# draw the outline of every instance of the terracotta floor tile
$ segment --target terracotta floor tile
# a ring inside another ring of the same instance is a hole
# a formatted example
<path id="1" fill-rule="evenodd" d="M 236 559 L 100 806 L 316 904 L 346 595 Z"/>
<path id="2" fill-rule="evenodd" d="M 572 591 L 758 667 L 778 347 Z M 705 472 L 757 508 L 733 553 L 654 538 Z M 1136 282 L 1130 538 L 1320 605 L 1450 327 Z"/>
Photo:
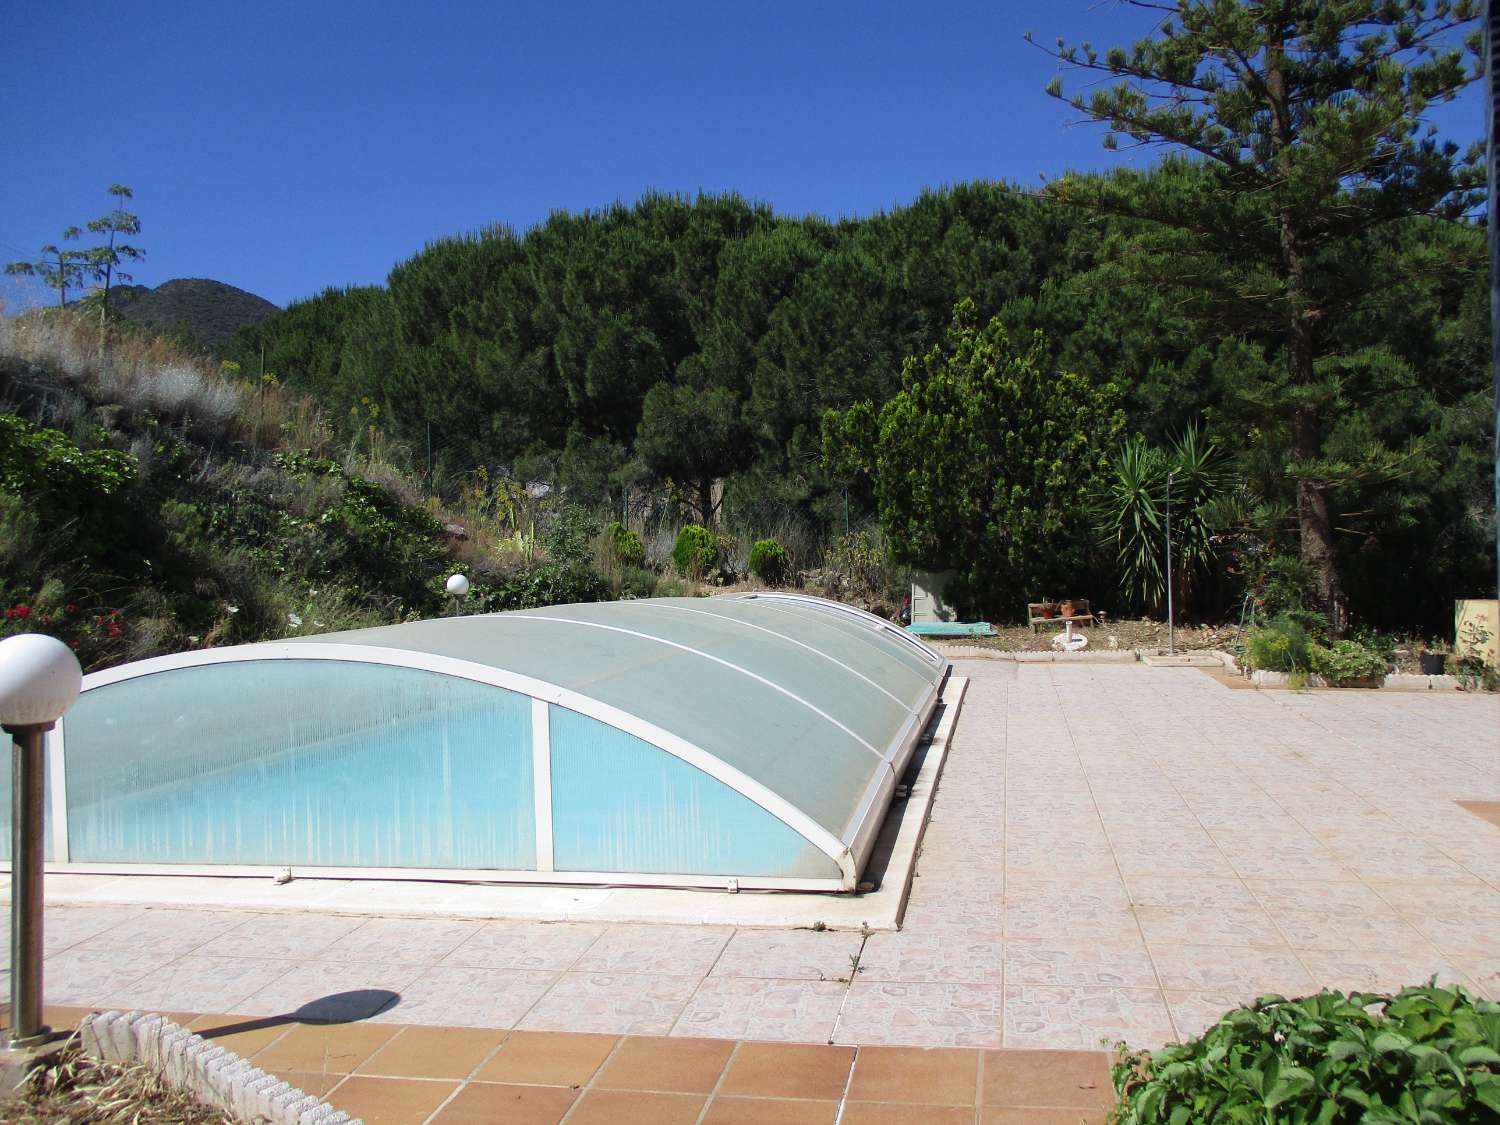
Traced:
<path id="1" fill-rule="evenodd" d="M 75 1030 L 84 1017 L 100 1009 L 85 1007 L 45 1005 L 43 1009 L 42 1016 L 43 1023 L 55 1031 Z M 0 1029 L 8 1029 L 11 1025 L 9 1015 L 9 1004 L 0 1006 Z"/>
<path id="2" fill-rule="evenodd" d="M 369 1125 L 420 1125 L 459 1087 L 456 1082 L 362 1076 L 352 1076 L 339 1085 L 326 1099 L 330 1104 Z"/>
<path id="3" fill-rule="evenodd" d="M 1076 1108 L 1037 1108 L 987 1107 L 982 1111 L 981 1118 L 982 1125 L 1107 1125 L 1108 1110 L 1088 1110 Z"/>
<path id="4" fill-rule="evenodd" d="M 846 1102 L 840 1125 L 972 1125 L 975 1113 L 973 1107 L 967 1107 L 861 1102 Z"/>
<path id="5" fill-rule="evenodd" d="M 253 1056 L 251 1061 L 263 1069 L 293 1069 L 318 1073 L 350 1073 L 395 1035 L 397 1027 L 355 1023 L 336 1025 L 296 1025 L 276 1041 Z"/>
<path id="6" fill-rule="evenodd" d="M 268 1072 L 307 1094 L 320 1098 L 325 1098 L 330 1090 L 345 1078 L 342 1074 L 323 1074 L 293 1070 L 274 1070 Z"/>
<path id="7" fill-rule="evenodd" d="M 864 1047 L 858 1052 L 849 1089 L 850 1100 L 969 1106 L 976 1105 L 979 1051 L 966 1049 L 883 1047 Z"/>
<path id="8" fill-rule="evenodd" d="M 494 1125 L 497 1121 L 509 1125 L 555 1125 L 569 1109 L 577 1096 L 576 1091 L 561 1087 L 476 1082 L 469 1082 L 432 1120 L 434 1125 Z"/>
<path id="9" fill-rule="evenodd" d="M 600 1089 L 649 1090 L 686 1093 L 708 1093 L 713 1090 L 735 1046 L 732 1041 L 713 1039 L 671 1039 L 652 1037 L 627 1037 L 593 1082 Z"/>
<path id="10" fill-rule="evenodd" d="M 837 1046 L 767 1043 L 741 1043 L 731 1061 L 720 1090 L 722 1094 L 764 1098 L 841 1099 L 846 1088 L 855 1054 L 855 1048 Z"/>
<path id="11" fill-rule="evenodd" d="M 198 1034 L 215 1046 L 221 1046 L 242 1056 L 248 1058 L 271 1044 L 296 1025 L 282 1018 L 239 1015 L 203 1015 L 185 1025 L 188 1030 Z"/>
<path id="12" fill-rule="evenodd" d="M 407 1027 L 357 1067 L 357 1073 L 390 1077 L 466 1079 L 501 1043 L 505 1036 L 503 1031 L 460 1028 Z"/>
<path id="13" fill-rule="evenodd" d="M 483 1065 L 475 1076 L 478 1081 L 567 1086 L 579 1086 L 587 1084 L 618 1042 L 617 1036 L 573 1033 L 519 1031 L 510 1033 L 498 1051 Z"/>
<path id="14" fill-rule="evenodd" d="M 832 1125 L 837 1117 L 839 1103 L 835 1101 L 790 1101 L 759 1098 L 718 1096 L 710 1105 L 702 1121 L 702 1125 Z"/>
<path id="15" fill-rule="evenodd" d="M 694 1125 L 701 1112 L 706 1098 L 697 1095 L 611 1090 L 591 1090 L 586 1092 L 569 1116 L 569 1125 Z"/>
<path id="16" fill-rule="evenodd" d="M 1106 1109 L 1115 1103 L 1109 1069 L 1109 1054 L 1099 1051 L 1041 1050 L 985 1051 L 982 1081 L 982 1104 L 990 1106 L 1071 1107 Z"/>

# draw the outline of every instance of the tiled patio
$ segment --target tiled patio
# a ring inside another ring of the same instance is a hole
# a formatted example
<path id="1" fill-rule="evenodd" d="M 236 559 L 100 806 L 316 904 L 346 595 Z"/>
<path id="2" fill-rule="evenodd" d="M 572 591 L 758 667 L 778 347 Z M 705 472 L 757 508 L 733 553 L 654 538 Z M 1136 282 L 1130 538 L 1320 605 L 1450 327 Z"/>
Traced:
<path id="1" fill-rule="evenodd" d="M 1262 992 L 1394 986 L 1438 975 L 1500 997 L 1500 829 L 1457 801 L 1500 802 L 1500 699 L 1445 693 L 1234 691 L 1195 669 L 966 660 L 957 669 L 971 680 L 921 854 L 903 931 L 873 933 L 402 918 L 64 905 L 48 911 L 50 1003 L 271 1016 L 338 993 L 314 1014 L 363 1019 L 379 1029 L 403 1025 L 818 1043 L 986 1048 L 1097 1048 L 1103 1038 L 1148 1047 L 1195 1033 L 1225 1010 Z"/>
<path id="2" fill-rule="evenodd" d="M 430 1027 L 367 1023 L 313 1026 L 283 1021 L 177 1013 L 176 1020 L 308 1093 L 317 1095 L 369 1125 L 558 1125 L 863 1125 L 950 1122 L 977 1125 L 1102 1125 L 1113 1097 L 1105 1051 L 985 1051 L 955 1048 L 861 1047 Z M 82 1009 L 53 1009 L 48 1017 L 66 1027 L 84 1014 Z"/>

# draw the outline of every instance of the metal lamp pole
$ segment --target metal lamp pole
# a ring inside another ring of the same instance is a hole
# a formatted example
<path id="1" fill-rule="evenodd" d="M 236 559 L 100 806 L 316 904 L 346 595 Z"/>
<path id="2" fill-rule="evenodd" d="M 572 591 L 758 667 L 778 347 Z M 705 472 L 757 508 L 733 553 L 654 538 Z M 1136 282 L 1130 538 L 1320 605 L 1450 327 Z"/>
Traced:
<path id="1" fill-rule="evenodd" d="M 1171 496 L 1174 471 L 1170 469 L 1167 477 L 1165 526 L 1166 534 L 1166 577 L 1169 636 L 1169 655 L 1175 655 L 1175 621 L 1173 599 L 1171 534 Z"/>
<path id="2" fill-rule="evenodd" d="M 51 1031 L 42 1023 L 43 965 L 44 737 L 78 696 L 82 675 L 76 658 L 66 644 L 42 634 L 23 634 L 0 641 L 0 728 L 13 737 L 12 767 L 11 1025 L 2 1045 L 11 1050 L 24 1050 L 48 1041 Z"/>

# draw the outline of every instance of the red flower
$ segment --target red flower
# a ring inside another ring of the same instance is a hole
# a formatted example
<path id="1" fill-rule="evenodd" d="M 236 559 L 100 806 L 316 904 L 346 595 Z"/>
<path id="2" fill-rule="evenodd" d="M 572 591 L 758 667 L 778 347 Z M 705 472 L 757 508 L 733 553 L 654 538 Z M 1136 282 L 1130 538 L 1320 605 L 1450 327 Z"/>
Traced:
<path id="1" fill-rule="evenodd" d="M 78 609 L 78 605 L 70 603 L 65 606 L 65 612 L 69 614 L 77 613 Z"/>
<path id="2" fill-rule="evenodd" d="M 110 637 L 118 637 L 123 634 L 123 630 L 119 625 L 111 623 L 108 627 L 107 632 Z"/>
<path id="3" fill-rule="evenodd" d="M 15 619 L 25 620 L 30 614 L 30 608 L 24 605 L 18 605 L 9 612 L 13 614 Z"/>

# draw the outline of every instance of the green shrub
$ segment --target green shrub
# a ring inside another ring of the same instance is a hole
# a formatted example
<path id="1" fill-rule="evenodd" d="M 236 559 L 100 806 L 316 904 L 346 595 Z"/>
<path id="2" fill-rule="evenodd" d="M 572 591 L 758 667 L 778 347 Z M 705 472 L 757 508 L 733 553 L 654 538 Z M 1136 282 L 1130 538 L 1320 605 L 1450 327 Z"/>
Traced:
<path id="1" fill-rule="evenodd" d="M 471 589 L 466 608 L 467 612 L 491 612 L 606 600 L 611 593 L 604 577 L 589 565 L 550 561 L 520 568 L 497 582 L 489 582 Z"/>
<path id="2" fill-rule="evenodd" d="M 593 564 L 593 543 L 599 532 L 598 522 L 591 512 L 579 505 L 567 504 L 558 512 L 545 537 L 546 548 L 552 561 L 559 564 L 586 565 Z"/>
<path id="3" fill-rule="evenodd" d="M 1245 643 L 1246 655 L 1252 669 L 1289 673 L 1309 671 L 1310 667 L 1310 641 L 1306 630 L 1296 620 L 1283 616 L 1265 625 L 1251 629 L 1247 635 Z"/>
<path id="4" fill-rule="evenodd" d="M 686 525 L 679 533 L 672 552 L 673 563 L 679 573 L 688 578 L 701 579 L 715 569 L 719 561 L 719 548 L 717 539 L 709 530 L 699 525 Z"/>
<path id="5" fill-rule="evenodd" d="M 623 567 L 638 568 L 643 565 L 645 558 L 644 546 L 640 536 L 627 528 L 620 521 L 614 521 L 605 527 L 601 537 L 609 555 L 614 562 Z"/>
<path id="6" fill-rule="evenodd" d="M 753 545 L 749 556 L 748 565 L 752 574 L 769 585 L 779 585 L 786 581 L 790 571 L 790 560 L 786 551 L 773 537 L 756 541 Z"/>
<path id="7" fill-rule="evenodd" d="M 639 567 L 625 567 L 619 576 L 619 598 L 624 599 L 650 598 L 656 593 L 658 586 L 658 577 L 653 571 Z"/>
<path id="8" fill-rule="evenodd" d="M 1365 1123 L 1492 1123 L 1500 1112 L 1500 1004 L 1474 999 L 1460 987 L 1446 988 L 1431 983 L 1391 995 L 1325 992 L 1296 1001 L 1270 995 L 1228 1013 L 1200 1038 L 1149 1053 L 1123 1053 L 1112 1074 L 1121 1099 L 1112 1119 L 1118 1125 L 1191 1125 L 1208 1122 L 1326 1125 Z"/>
<path id="9" fill-rule="evenodd" d="M 1456 659 L 1452 670 L 1462 691 L 1495 691 L 1500 685 L 1500 675 L 1497 670 L 1486 658 L 1485 651 L 1491 638 L 1488 628 L 1480 622 L 1468 621 L 1459 639 L 1466 651 Z"/>
<path id="10" fill-rule="evenodd" d="M 1310 670 L 1335 685 L 1380 678 L 1387 672 L 1387 659 L 1382 653 L 1355 640 L 1345 639 L 1332 641 L 1328 646 L 1311 645 L 1309 651 Z"/>

